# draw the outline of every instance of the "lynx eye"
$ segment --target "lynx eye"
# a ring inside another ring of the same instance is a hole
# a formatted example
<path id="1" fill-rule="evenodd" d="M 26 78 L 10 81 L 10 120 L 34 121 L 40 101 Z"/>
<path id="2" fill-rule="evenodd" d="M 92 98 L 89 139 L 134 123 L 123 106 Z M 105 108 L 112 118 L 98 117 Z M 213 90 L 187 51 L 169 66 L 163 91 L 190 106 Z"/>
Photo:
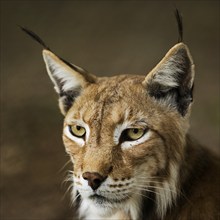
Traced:
<path id="1" fill-rule="evenodd" d="M 125 129 L 122 133 L 120 138 L 120 142 L 122 143 L 128 141 L 134 141 L 139 139 L 146 133 L 146 129 L 140 128 L 127 128 L 129 129 Z"/>
<path id="2" fill-rule="evenodd" d="M 132 140 L 136 140 L 142 137 L 145 132 L 145 130 L 141 128 L 130 128 L 132 129 L 127 129 L 127 134 L 128 138 L 130 138 Z"/>
<path id="3" fill-rule="evenodd" d="M 77 137 L 82 138 L 85 136 L 86 131 L 84 127 L 77 125 L 71 125 L 70 127 L 69 125 L 69 130 L 72 135 Z"/>

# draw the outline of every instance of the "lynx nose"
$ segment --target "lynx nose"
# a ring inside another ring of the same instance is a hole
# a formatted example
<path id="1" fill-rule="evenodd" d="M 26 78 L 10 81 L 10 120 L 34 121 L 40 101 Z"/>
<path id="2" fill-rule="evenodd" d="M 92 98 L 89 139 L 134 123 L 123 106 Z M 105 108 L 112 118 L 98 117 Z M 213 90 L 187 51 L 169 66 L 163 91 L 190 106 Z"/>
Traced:
<path id="1" fill-rule="evenodd" d="M 88 181 L 88 185 L 94 190 L 96 190 L 106 178 L 106 177 L 101 176 L 99 173 L 93 172 L 84 172 L 82 175 L 83 178 Z"/>

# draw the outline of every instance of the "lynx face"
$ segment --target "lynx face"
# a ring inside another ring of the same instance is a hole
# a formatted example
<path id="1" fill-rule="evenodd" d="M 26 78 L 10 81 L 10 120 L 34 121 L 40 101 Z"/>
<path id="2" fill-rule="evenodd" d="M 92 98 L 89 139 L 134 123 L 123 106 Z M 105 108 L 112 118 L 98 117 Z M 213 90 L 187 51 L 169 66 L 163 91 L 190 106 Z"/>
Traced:
<path id="1" fill-rule="evenodd" d="M 167 209 L 176 198 L 178 194 L 178 182 L 179 163 L 184 152 L 185 138 L 188 128 L 188 119 L 192 97 L 194 73 L 194 66 L 187 47 L 182 42 L 173 47 L 156 67 L 146 76 L 138 76 L 126 75 L 110 77 L 97 77 L 86 72 L 82 69 L 59 58 L 48 50 L 44 50 L 43 54 L 49 75 L 59 96 L 60 111 L 65 115 L 63 133 L 63 139 L 66 150 L 73 162 L 73 177 L 74 187 L 73 196 L 81 195 L 82 203 L 80 209 L 80 216 L 107 217 L 122 210 L 133 219 L 138 219 L 141 203 L 144 199 L 156 206 L 159 217 L 163 215 Z"/>

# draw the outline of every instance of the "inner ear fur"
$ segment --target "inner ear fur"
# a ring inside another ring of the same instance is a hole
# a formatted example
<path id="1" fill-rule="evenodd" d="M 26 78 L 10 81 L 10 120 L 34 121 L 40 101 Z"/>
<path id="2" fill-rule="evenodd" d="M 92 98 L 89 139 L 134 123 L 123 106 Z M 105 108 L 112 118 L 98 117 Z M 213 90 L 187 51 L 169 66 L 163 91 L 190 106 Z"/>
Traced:
<path id="1" fill-rule="evenodd" d="M 58 93 L 59 97 L 59 106 L 62 114 L 65 115 L 72 105 L 75 99 L 79 96 L 81 92 L 87 85 L 91 83 L 95 83 L 96 79 L 96 77 L 83 69 L 73 64 L 68 63 L 68 62 L 61 58 L 57 56 L 49 50 L 43 50 L 43 56 L 46 66 L 48 74 L 50 78 L 54 85 L 55 91 Z"/>
<path id="2" fill-rule="evenodd" d="M 147 90 L 148 94 L 153 97 L 158 101 L 162 102 L 177 109 L 179 113 L 183 116 L 187 113 L 188 108 L 190 104 L 193 100 L 193 96 L 194 70 L 194 66 L 193 61 L 188 48 L 184 43 L 178 43 L 168 51 L 168 52 L 165 56 L 152 71 L 148 74 L 143 82 L 143 84 Z"/>

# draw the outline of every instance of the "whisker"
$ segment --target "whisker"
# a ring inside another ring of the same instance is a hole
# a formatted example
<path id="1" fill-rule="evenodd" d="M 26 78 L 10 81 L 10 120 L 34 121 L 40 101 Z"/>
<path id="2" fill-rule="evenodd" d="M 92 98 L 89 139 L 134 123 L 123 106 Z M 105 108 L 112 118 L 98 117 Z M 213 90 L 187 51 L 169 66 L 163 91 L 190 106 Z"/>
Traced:
<path id="1" fill-rule="evenodd" d="M 165 178 L 155 178 L 157 177 L 153 178 L 148 178 L 144 177 L 146 178 L 142 177 L 136 177 L 136 180 L 141 181 L 153 181 L 162 182 L 168 180 Z"/>
<path id="2" fill-rule="evenodd" d="M 182 196 L 191 204 L 193 204 L 191 202 L 181 190 L 177 189 L 176 190 L 176 191 L 169 188 L 169 189 L 161 187 L 153 186 L 149 186 L 153 189 L 159 189 L 172 192 L 176 194 L 178 194 L 178 193 Z"/>
<path id="3" fill-rule="evenodd" d="M 68 164 L 71 163 L 71 160 L 68 160 L 58 171 L 57 173 L 61 173 Z"/>
<path id="4" fill-rule="evenodd" d="M 157 192 L 143 187 L 144 186 L 140 186 L 136 185 L 135 188 L 136 189 L 137 189 L 147 192 L 151 192 L 155 194 L 159 195 L 161 194 Z"/>
<path id="5" fill-rule="evenodd" d="M 182 191 L 177 189 L 176 191 L 174 190 L 160 187 L 150 186 L 152 189 L 159 189 L 172 192 L 176 194 L 179 194 L 180 195 L 187 200 L 188 203 L 192 205 L 192 203 Z M 150 190 L 146 188 L 148 186 L 139 185 L 135 185 L 134 184 L 135 188 L 148 192 L 152 192 L 158 195 L 159 196 L 163 196 L 162 194 L 155 191 Z"/>
<path id="6" fill-rule="evenodd" d="M 148 177 L 150 176 L 138 176 L 135 178 L 140 179 L 138 178 L 151 179 L 167 179 L 164 177 L 154 176 Z"/>
<path id="7" fill-rule="evenodd" d="M 144 181 L 149 181 L 153 180 L 164 181 L 170 180 L 170 181 L 175 179 L 172 178 L 168 178 L 170 179 L 165 178 L 161 178 L 163 177 L 159 178 L 154 177 L 156 178 L 150 178 L 144 177 L 146 178 L 142 177 L 136 177 L 137 180 Z"/>
<path id="8" fill-rule="evenodd" d="M 177 191 L 173 190 L 169 188 L 169 189 L 161 187 L 153 186 L 150 187 L 153 189 L 159 189 L 172 192 L 175 193 L 177 193 Z"/>
<path id="9" fill-rule="evenodd" d="M 71 171 L 67 171 L 69 172 L 64 180 L 62 181 L 61 186 L 64 187 L 62 186 L 68 182 L 73 182 L 73 177 L 71 173 Z"/>
<path id="10" fill-rule="evenodd" d="M 136 182 L 140 183 L 139 182 L 144 184 L 145 183 L 152 183 L 161 184 L 163 182 L 156 181 L 152 181 L 148 180 L 144 181 L 140 180 Z"/>
<path id="11" fill-rule="evenodd" d="M 143 197 L 147 198 L 153 201 L 154 203 L 155 201 L 155 200 L 141 193 L 134 192 L 134 194 L 139 195 Z"/>
<path id="12" fill-rule="evenodd" d="M 147 186 L 138 184 L 135 184 L 133 185 L 137 188 L 138 187 L 144 191 L 153 192 L 159 196 L 162 196 L 162 194 L 156 191 L 153 191 L 151 189 L 159 189 L 160 190 L 172 192 L 172 193 L 177 194 L 179 193 L 182 194 L 181 191 L 177 190 L 176 191 L 169 188 L 166 188 L 154 186 Z M 152 188 L 150 189 L 148 188 Z"/>
<path id="13" fill-rule="evenodd" d="M 80 194 L 79 193 L 73 198 L 75 199 L 71 199 L 70 206 L 72 207 L 76 201 L 79 196 L 80 198 Z"/>
<path id="14" fill-rule="evenodd" d="M 69 192 L 74 186 L 73 182 L 72 184 L 70 184 L 66 190 L 66 191 L 63 196 L 62 198 L 63 200 L 66 196 L 68 192 L 69 194 Z"/>

